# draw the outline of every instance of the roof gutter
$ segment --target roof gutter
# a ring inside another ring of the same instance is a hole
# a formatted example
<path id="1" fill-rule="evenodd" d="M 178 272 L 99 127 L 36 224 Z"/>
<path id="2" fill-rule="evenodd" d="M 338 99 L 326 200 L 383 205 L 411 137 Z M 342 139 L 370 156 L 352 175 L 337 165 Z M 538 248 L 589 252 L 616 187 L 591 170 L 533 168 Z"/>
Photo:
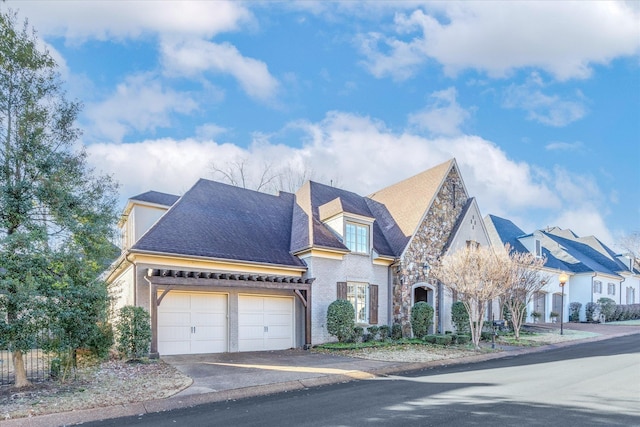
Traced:
<path id="1" fill-rule="evenodd" d="M 262 262 L 232 259 L 200 256 L 180 254 L 162 252 L 139 250 L 130 250 L 129 253 L 132 254 L 148 255 L 161 257 L 174 258 L 180 258 L 198 260 L 245 264 L 255 266 L 265 266 L 281 268 L 302 272 L 308 271 L 306 266 L 297 266 L 282 264 L 277 264 Z"/>

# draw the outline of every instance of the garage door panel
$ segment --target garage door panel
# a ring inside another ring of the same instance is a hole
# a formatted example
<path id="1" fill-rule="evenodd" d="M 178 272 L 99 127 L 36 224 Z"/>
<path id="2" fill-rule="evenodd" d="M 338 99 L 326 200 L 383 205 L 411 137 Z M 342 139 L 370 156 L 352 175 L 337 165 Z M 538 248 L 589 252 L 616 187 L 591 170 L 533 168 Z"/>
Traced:
<path id="1" fill-rule="evenodd" d="M 291 308 L 291 298 L 270 298 L 265 301 L 265 312 L 282 312 L 291 313 L 292 309 Z"/>
<path id="2" fill-rule="evenodd" d="M 182 354 L 211 353 L 224 352 L 228 351 L 227 296 L 223 294 L 213 294 L 178 292 L 168 292 L 158 307 L 158 350 L 161 355 Z"/>
<path id="3" fill-rule="evenodd" d="M 240 351 L 280 350 L 294 347 L 293 334 L 293 298 L 282 297 L 248 296 L 239 296 L 239 340 L 238 345 Z"/>
<path id="4" fill-rule="evenodd" d="M 190 317 L 188 312 L 166 312 L 158 317 L 158 326 L 167 327 L 176 327 L 181 326 L 190 327 Z"/>
<path id="5" fill-rule="evenodd" d="M 271 325 L 267 327 L 267 333 L 269 339 L 276 338 L 291 338 L 291 324 L 288 325 Z"/>
<path id="6" fill-rule="evenodd" d="M 286 325 L 291 326 L 291 321 L 292 313 L 287 313 L 285 314 L 265 314 L 265 322 L 268 326 L 275 325 Z"/>
<path id="7" fill-rule="evenodd" d="M 227 308 L 227 303 L 226 298 L 222 295 L 216 294 L 212 295 L 200 294 L 193 294 L 191 301 L 191 310 L 194 311 L 222 312 L 226 312 Z"/>
<path id="8" fill-rule="evenodd" d="M 162 310 L 167 312 L 172 311 L 190 311 L 190 296 L 187 294 L 173 293 L 169 292 L 171 293 L 166 294 L 161 303 Z"/>
<path id="9" fill-rule="evenodd" d="M 249 313 L 240 311 L 239 326 L 258 326 L 263 327 L 263 319 L 264 317 L 262 313 Z"/>
<path id="10" fill-rule="evenodd" d="M 191 312 L 191 326 L 199 326 L 222 325 L 226 325 L 227 319 L 226 313 L 213 313 Z"/>

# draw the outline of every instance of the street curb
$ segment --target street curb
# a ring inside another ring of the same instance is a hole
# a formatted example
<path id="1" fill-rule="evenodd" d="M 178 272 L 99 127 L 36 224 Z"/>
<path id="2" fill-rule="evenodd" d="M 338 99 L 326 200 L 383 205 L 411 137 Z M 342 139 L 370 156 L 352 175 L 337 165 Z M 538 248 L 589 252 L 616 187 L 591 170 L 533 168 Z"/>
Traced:
<path id="1" fill-rule="evenodd" d="M 0 421 L 0 427 L 40 427 L 65 426 L 129 416 L 142 416 L 146 414 L 168 411 L 196 406 L 202 404 L 236 400 L 251 397 L 256 397 L 341 383 L 345 383 L 360 380 L 356 377 L 340 374 L 319 377 L 220 391 L 156 399 L 128 404 L 94 408 L 42 415 L 34 417 L 12 419 Z M 436 367 L 458 365 L 518 356 L 525 354 L 538 353 L 590 342 L 602 341 L 619 337 L 640 334 L 640 330 L 634 330 L 607 335 L 602 335 L 541 346 L 495 352 L 450 359 L 445 359 L 427 362 L 398 362 L 398 364 L 364 371 L 375 377 L 383 377 L 411 371 L 427 369 Z"/>

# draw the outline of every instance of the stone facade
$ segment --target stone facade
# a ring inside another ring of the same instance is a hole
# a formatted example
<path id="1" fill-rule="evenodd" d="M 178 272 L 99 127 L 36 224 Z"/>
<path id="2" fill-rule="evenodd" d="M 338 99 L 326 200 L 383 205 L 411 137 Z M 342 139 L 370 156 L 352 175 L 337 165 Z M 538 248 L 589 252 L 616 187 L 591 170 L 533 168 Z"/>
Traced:
<path id="1" fill-rule="evenodd" d="M 450 237 L 457 220 L 468 199 L 466 192 L 457 168 L 452 168 L 440 189 L 417 231 L 410 242 L 399 262 L 393 269 L 392 274 L 392 308 L 393 322 L 401 324 L 405 336 L 411 336 L 410 316 L 412 300 L 412 286 L 418 283 L 425 282 L 429 279 L 425 275 L 425 263 L 430 266 L 437 261 Z M 436 317 L 435 324 L 438 325 L 439 302 L 440 298 L 435 291 L 434 300 Z"/>

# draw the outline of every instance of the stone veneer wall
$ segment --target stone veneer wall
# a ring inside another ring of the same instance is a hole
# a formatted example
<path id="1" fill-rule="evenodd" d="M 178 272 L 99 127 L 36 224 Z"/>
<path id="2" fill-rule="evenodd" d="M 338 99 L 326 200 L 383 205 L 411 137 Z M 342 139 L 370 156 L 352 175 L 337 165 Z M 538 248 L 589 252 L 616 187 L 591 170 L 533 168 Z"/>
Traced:
<path id="1" fill-rule="evenodd" d="M 412 297 L 412 288 L 414 284 L 427 281 L 423 269 L 425 262 L 431 265 L 439 258 L 445 245 L 449 239 L 453 228 L 468 198 L 459 174 L 455 166 L 450 172 L 435 198 L 426 216 L 398 264 L 392 271 L 393 279 L 392 289 L 393 299 L 392 314 L 394 323 L 401 323 L 404 336 L 411 336 L 410 316 Z M 436 319 L 435 325 L 438 326 L 439 298 L 436 291 L 434 296 Z M 455 207 L 453 202 L 455 196 Z"/>

